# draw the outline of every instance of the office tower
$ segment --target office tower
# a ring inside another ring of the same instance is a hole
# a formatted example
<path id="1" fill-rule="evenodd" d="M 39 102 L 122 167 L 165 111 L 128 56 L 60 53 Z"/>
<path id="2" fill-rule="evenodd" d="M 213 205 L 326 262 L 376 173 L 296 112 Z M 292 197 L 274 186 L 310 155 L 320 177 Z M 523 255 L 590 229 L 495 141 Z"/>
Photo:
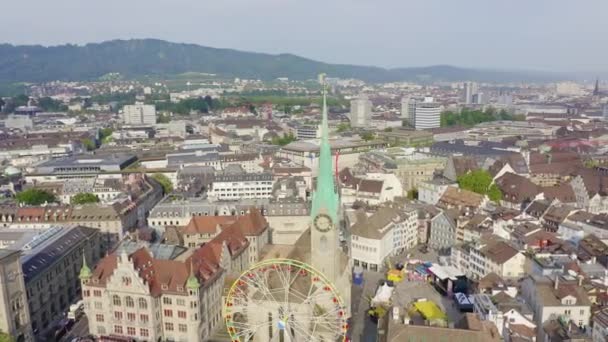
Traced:
<path id="1" fill-rule="evenodd" d="M 475 102 L 477 101 L 481 98 L 478 94 L 479 92 L 479 88 L 477 83 L 473 82 L 468 82 L 464 83 L 464 100 L 465 104 L 478 104 L 481 102 Z"/>
<path id="2" fill-rule="evenodd" d="M 412 98 L 407 101 L 403 100 L 402 103 L 402 117 L 404 117 L 403 113 L 406 112 L 409 124 L 418 130 L 434 128 L 440 127 L 440 118 L 441 112 L 440 105 L 434 101 L 433 97 L 428 96 L 421 100 Z"/>
<path id="3" fill-rule="evenodd" d="M 123 122 L 128 125 L 156 125 L 156 110 L 154 105 L 146 105 L 142 103 L 137 103 L 133 105 L 125 105 L 123 108 Z"/>
<path id="4" fill-rule="evenodd" d="M 366 95 L 361 95 L 361 96 L 351 101 L 350 115 L 351 127 L 362 128 L 370 126 L 371 116 L 372 104 Z"/>
<path id="5" fill-rule="evenodd" d="M 401 101 L 401 119 L 409 122 L 410 113 L 409 112 L 409 108 L 410 98 L 408 97 L 404 97 Z"/>

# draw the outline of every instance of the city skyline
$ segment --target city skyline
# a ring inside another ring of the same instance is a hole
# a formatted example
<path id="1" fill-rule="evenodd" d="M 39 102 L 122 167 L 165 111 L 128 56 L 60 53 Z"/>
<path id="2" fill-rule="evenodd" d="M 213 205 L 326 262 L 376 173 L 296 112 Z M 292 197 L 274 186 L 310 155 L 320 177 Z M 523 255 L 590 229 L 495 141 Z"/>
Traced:
<path id="1" fill-rule="evenodd" d="M 294 1 L 260 0 L 253 2 L 234 0 L 229 2 L 204 4 L 186 0 L 169 3 L 145 3 L 145 14 L 133 20 L 133 15 L 141 11 L 144 2 L 137 0 L 126 4 L 113 0 L 102 3 L 82 4 L 74 0 L 61 0 L 47 4 L 39 4 L 37 11 L 29 11 L 30 4 L 11 1 L 4 5 L 9 13 L 28 13 L 28 21 L 43 22 L 51 18 L 56 22 L 42 31 L 34 25 L 23 25 L 24 16 L 9 16 L 0 23 L 0 41 L 13 44 L 57 45 L 67 43 L 82 44 L 116 39 L 153 38 L 216 47 L 268 53 L 290 53 L 324 62 L 389 67 L 409 67 L 445 64 L 466 67 L 493 69 L 524 69 L 567 72 L 608 72 L 603 59 L 607 52 L 602 43 L 606 30 L 602 25 L 601 13 L 608 11 L 608 2 L 588 1 L 585 7 L 565 1 L 539 1 L 502 4 L 471 0 L 454 3 L 428 1 L 423 4 L 386 1 L 380 10 L 374 2 L 360 0 L 337 0 L 327 4 L 316 1 L 301 3 Z M 581 45 L 585 50 L 584 56 L 579 53 Z"/>

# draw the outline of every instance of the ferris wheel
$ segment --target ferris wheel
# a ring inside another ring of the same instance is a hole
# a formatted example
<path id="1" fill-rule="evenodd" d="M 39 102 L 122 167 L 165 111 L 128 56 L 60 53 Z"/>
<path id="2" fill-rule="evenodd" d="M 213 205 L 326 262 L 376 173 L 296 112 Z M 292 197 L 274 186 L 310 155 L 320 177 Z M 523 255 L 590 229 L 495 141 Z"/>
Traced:
<path id="1" fill-rule="evenodd" d="M 230 289 L 224 305 L 224 313 L 227 330 L 233 342 L 283 341 L 288 342 L 328 342 L 345 341 L 348 327 L 346 310 L 340 297 L 333 285 L 319 272 L 309 265 L 296 260 L 286 259 L 271 259 L 259 263 L 243 273 L 233 284 Z"/>

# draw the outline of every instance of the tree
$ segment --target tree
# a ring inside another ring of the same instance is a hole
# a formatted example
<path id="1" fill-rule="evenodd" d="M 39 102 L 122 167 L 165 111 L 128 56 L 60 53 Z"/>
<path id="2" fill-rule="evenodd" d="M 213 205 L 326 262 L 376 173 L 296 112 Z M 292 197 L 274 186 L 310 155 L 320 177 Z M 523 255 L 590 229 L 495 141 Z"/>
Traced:
<path id="1" fill-rule="evenodd" d="M 151 177 L 155 180 L 160 183 L 160 184 L 163 188 L 164 193 L 167 194 L 172 192 L 173 190 L 173 185 L 171 181 L 168 177 L 163 174 L 159 173 L 156 173 Z"/>
<path id="2" fill-rule="evenodd" d="M 339 133 L 347 131 L 351 129 L 350 125 L 347 123 L 340 123 L 337 127 L 337 132 L 339 132 Z"/>
<path id="3" fill-rule="evenodd" d="M 295 136 L 291 133 L 287 133 L 289 134 L 285 134 L 281 137 L 276 137 L 272 138 L 271 143 L 271 144 L 275 145 L 284 146 L 296 140 Z"/>
<path id="4" fill-rule="evenodd" d="M 97 195 L 90 193 L 78 193 L 71 198 L 71 204 L 77 205 L 91 203 L 97 203 L 100 201 Z"/>
<path id="5" fill-rule="evenodd" d="M 89 138 L 85 138 L 81 140 L 81 141 L 84 147 L 85 147 L 87 151 L 91 151 L 93 150 L 97 147 L 95 143 L 90 139 Z"/>
<path id="6" fill-rule="evenodd" d="M 15 341 L 13 337 L 8 334 L 4 332 L 0 331 L 0 342 L 13 342 Z"/>
<path id="7" fill-rule="evenodd" d="M 374 139 L 375 137 L 375 135 L 371 132 L 365 132 L 361 134 L 360 133 L 361 138 L 365 141 L 370 141 Z"/>
<path id="8" fill-rule="evenodd" d="M 204 98 L 204 102 L 207 104 L 207 108 L 211 110 L 212 108 L 213 110 L 213 100 L 211 96 L 210 95 L 206 95 Z"/>
<path id="9" fill-rule="evenodd" d="M 392 132 L 393 128 L 392 130 L 392 127 L 388 127 L 384 129 L 384 132 Z"/>
<path id="10" fill-rule="evenodd" d="M 37 100 L 37 106 L 46 111 L 53 112 L 67 111 L 68 107 L 61 102 L 53 99 L 50 97 L 43 97 Z"/>
<path id="11" fill-rule="evenodd" d="M 418 199 L 418 189 L 415 188 L 410 190 L 407 193 L 407 198 L 411 200 L 415 200 Z"/>
<path id="12" fill-rule="evenodd" d="M 157 118 L 157 122 L 160 123 L 169 123 L 171 120 L 170 116 L 166 114 L 159 114 Z"/>
<path id="13" fill-rule="evenodd" d="M 487 171 L 479 169 L 458 177 L 457 181 L 461 189 L 472 191 L 479 194 L 486 195 L 493 201 L 499 201 L 502 197 L 502 193 L 498 187 L 494 184 L 492 184 L 493 180 L 491 174 Z"/>
<path id="14" fill-rule="evenodd" d="M 496 185 L 497 184 L 492 184 L 489 188 L 487 194 L 490 200 L 493 201 L 497 202 L 501 200 L 503 197 L 503 195 L 501 191 Z"/>
<path id="15" fill-rule="evenodd" d="M 112 138 L 111 136 L 113 132 L 113 129 L 111 128 L 104 128 L 100 130 L 100 139 L 102 144 L 104 143 L 108 143 Z"/>
<path id="16" fill-rule="evenodd" d="M 514 115 L 509 113 L 504 109 L 497 112 L 495 109 L 490 107 L 484 111 L 468 109 L 464 109 L 459 113 L 448 111 L 441 113 L 440 122 L 441 127 L 460 126 L 473 126 L 480 123 L 500 120 L 519 121 L 525 120 L 525 117 L 518 115 Z"/>
<path id="17" fill-rule="evenodd" d="M 21 192 L 17 193 L 16 198 L 18 202 L 23 204 L 30 205 L 42 205 L 40 204 L 55 202 L 56 200 L 55 196 L 51 193 L 44 190 L 32 188 L 33 189 L 28 189 Z"/>

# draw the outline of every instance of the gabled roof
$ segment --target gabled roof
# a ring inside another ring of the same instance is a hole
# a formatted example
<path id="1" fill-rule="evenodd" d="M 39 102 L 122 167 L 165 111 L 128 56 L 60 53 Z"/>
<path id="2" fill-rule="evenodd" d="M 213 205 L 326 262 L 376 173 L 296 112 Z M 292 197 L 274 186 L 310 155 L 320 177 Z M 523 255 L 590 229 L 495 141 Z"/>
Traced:
<path id="1" fill-rule="evenodd" d="M 460 207 L 460 206 L 473 207 L 479 207 L 483 202 L 484 196 L 468 190 L 466 190 L 451 186 L 448 186 L 443 194 L 439 200 L 439 203 L 451 206 L 455 206 Z"/>
<path id="2" fill-rule="evenodd" d="M 396 209 L 388 207 L 381 207 L 380 209 L 368 217 L 364 215 L 358 215 L 356 223 L 351 228 L 352 234 L 358 236 L 371 239 L 381 239 L 389 231 L 380 231 L 382 229 L 394 220 L 399 220 L 399 211 Z"/>
<path id="3" fill-rule="evenodd" d="M 190 257 L 185 261 L 157 259 L 153 257 L 149 250 L 145 247 L 138 249 L 129 255 L 125 252 L 115 252 L 101 259 L 94 271 L 88 285 L 104 287 L 118 265 L 119 258 L 128 258 L 128 261 L 132 263 L 140 279 L 142 279 L 149 288 L 151 294 L 156 297 L 164 293 L 186 294 L 186 282 L 190 274 L 191 267 L 194 274 L 203 286 L 207 285 L 208 281 L 218 275 L 222 271 L 217 257 L 206 244 L 196 249 Z"/>
<path id="4" fill-rule="evenodd" d="M 481 251 L 486 257 L 494 262 L 499 265 L 503 264 L 515 256 L 520 252 L 506 243 L 507 242 L 500 241 L 495 243 L 485 246 Z"/>
<path id="5" fill-rule="evenodd" d="M 523 203 L 524 201 L 531 200 L 540 192 L 538 186 L 525 177 L 510 172 L 504 174 L 496 180 L 496 184 L 503 194 L 505 199 L 503 200 L 514 203 Z"/>
<path id="6" fill-rule="evenodd" d="M 262 214 L 260 210 L 256 208 L 251 208 L 248 214 L 237 217 L 236 221 L 231 226 L 237 226 L 240 230 L 245 236 L 256 236 L 262 234 L 266 230 L 268 226 L 268 222 Z"/>
<path id="7" fill-rule="evenodd" d="M 465 174 L 471 171 L 478 169 L 479 167 L 475 158 L 467 156 L 453 156 L 451 158 L 453 163 L 456 176 L 460 176 Z"/>
<path id="8" fill-rule="evenodd" d="M 235 216 L 193 216 L 188 224 L 183 228 L 182 232 L 185 234 L 213 234 L 217 232 L 218 226 L 220 227 L 229 225 L 235 222 L 236 218 Z"/>

